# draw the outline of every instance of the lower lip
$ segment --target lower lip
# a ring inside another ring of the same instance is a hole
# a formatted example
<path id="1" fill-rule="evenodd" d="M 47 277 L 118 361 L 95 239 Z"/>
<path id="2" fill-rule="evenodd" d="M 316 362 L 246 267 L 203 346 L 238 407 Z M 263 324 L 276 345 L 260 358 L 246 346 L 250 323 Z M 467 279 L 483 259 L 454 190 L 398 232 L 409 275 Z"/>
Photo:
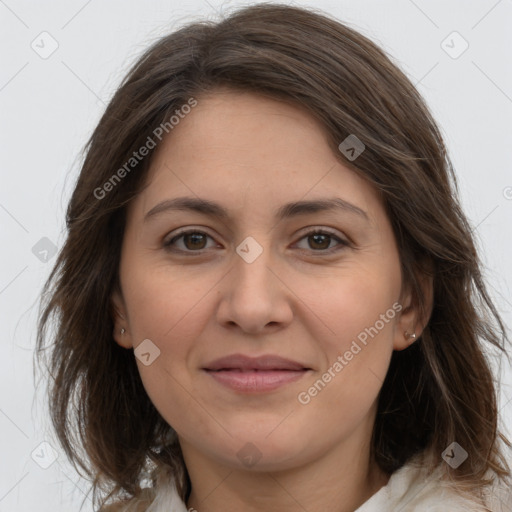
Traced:
<path id="1" fill-rule="evenodd" d="M 301 379 L 309 370 L 304 370 L 296 371 L 294 370 L 252 371 L 228 370 L 214 371 L 205 370 L 209 375 L 218 382 L 236 391 L 243 392 L 266 392 L 274 390 L 284 385 Z"/>

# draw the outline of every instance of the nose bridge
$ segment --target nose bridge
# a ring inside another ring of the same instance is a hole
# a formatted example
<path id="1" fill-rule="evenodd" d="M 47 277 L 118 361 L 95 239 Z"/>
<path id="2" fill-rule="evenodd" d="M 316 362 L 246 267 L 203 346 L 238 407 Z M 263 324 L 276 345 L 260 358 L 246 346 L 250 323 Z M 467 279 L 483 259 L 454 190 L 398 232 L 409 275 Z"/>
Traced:
<path id="1" fill-rule="evenodd" d="M 257 234 L 259 241 L 253 236 L 246 237 L 236 248 L 234 275 L 234 285 L 237 290 L 241 289 L 245 292 L 253 290 L 260 294 L 270 292 L 269 287 L 274 289 L 273 283 L 269 282 L 276 277 L 268 270 L 272 263 L 272 257 L 270 247 L 269 237 L 264 237 Z"/>
<path id="2" fill-rule="evenodd" d="M 260 236 L 261 243 L 254 237 L 247 237 L 237 246 L 232 270 L 228 274 L 219 311 L 219 320 L 223 323 L 236 324 L 244 330 L 257 332 L 269 324 L 281 324 L 289 322 L 291 318 L 291 309 L 287 299 L 286 289 L 276 276 L 275 260 L 272 256 L 269 244 L 269 237 Z"/>

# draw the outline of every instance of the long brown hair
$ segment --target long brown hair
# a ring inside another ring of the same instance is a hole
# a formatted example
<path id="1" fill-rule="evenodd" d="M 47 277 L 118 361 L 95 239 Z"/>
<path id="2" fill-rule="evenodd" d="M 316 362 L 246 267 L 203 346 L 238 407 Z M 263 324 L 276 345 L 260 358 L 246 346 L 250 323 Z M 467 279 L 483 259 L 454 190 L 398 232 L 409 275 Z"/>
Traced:
<path id="1" fill-rule="evenodd" d="M 498 428 L 497 392 L 485 350 L 506 355 L 507 332 L 486 290 L 471 228 L 459 206 L 455 177 L 442 136 L 423 99 L 402 71 L 368 38 L 318 11 L 278 4 L 261 4 L 240 9 L 219 22 L 203 21 L 190 24 L 159 40 L 144 53 L 119 87 L 86 146 L 83 165 L 66 212 L 67 238 L 43 290 L 36 353 L 42 361 L 47 337 L 52 341 L 50 356 L 45 361 L 51 374 L 48 398 L 53 425 L 67 456 L 93 479 L 94 497 L 101 490 L 119 497 L 141 496 L 141 480 L 149 468 L 168 467 L 177 475 L 181 499 L 187 500 L 191 487 L 174 431 L 161 417 L 144 390 L 133 353 L 122 348 L 113 340 L 112 290 L 120 288 L 118 272 L 127 205 L 141 191 L 154 151 L 113 183 L 112 177 L 177 109 L 221 87 L 258 93 L 305 108 L 324 126 L 328 142 L 341 161 L 370 182 L 382 195 L 399 247 L 404 282 L 412 286 L 418 306 L 424 306 L 420 285 L 421 275 L 431 275 L 434 285 L 433 309 L 422 337 L 408 349 L 394 354 L 380 394 L 371 452 L 376 463 L 387 473 L 393 473 L 417 453 L 429 454 L 432 467 L 441 461 L 441 454 L 454 440 L 468 452 L 468 460 L 456 469 L 445 468 L 457 484 L 483 490 L 488 470 L 503 478 L 511 475 L 498 441 L 511 445 Z M 347 161 L 337 147 L 352 133 L 367 147 L 355 161 Z M 51 336 L 46 329 L 52 317 L 57 324 Z"/>

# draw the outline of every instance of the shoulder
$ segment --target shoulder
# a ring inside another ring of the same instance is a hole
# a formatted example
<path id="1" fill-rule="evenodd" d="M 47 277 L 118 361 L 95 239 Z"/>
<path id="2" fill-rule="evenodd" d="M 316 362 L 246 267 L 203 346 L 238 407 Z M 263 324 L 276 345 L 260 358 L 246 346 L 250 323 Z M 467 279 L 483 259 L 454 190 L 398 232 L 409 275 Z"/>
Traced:
<path id="1" fill-rule="evenodd" d="M 125 512 L 130 505 L 129 511 L 138 512 L 145 512 L 148 505 L 147 503 L 143 506 L 138 504 L 137 508 L 133 509 L 133 503 L 132 499 L 127 501 L 121 501 L 110 504 L 103 507 L 97 512 Z"/>
<path id="2" fill-rule="evenodd" d="M 146 511 L 150 504 L 149 502 L 143 502 L 145 503 L 138 502 L 135 506 L 132 500 L 127 501 L 118 502 L 104 506 L 97 512 L 124 512 L 128 510 L 131 512 L 146 512 Z"/>
<path id="3" fill-rule="evenodd" d="M 442 478 L 443 472 L 441 466 L 431 474 L 427 473 L 425 467 L 415 458 L 391 475 L 389 482 L 360 507 L 356 512 L 391 512 L 398 510 L 421 512 L 445 512 L 449 510 L 453 512 L 482 512 L 486 510 L 483 503 L 475 497 L 461 494 L 452 486 Z"/>
<path id="4" fill-rule="evenodd" d="M 188 512 L 186 505 L 177 491 L 175 478 L 169 468 L 163 466 L 157 475 L 156 485 L 143 488 L 137 496 L 124 501 L 119 501 L 105 506 L 97 512 L 146 512 L 149 510 L 156 512 L 166 511 L 181 512 Z"/>
<path id="5" fill-rule="evenodd" d="M 153 500 L 153 496 L 149 489 L 143 489 L 141 495 L 136 498 L 134 498 L 127 500 L 115 502 L 104 506 L 97 512 L 146 512 Z"/>
<path id="6" fill-rule="evenodd" d="M 405 466 L 399 478 L 402 485 L 397 497 L 401 503 L 406 503 L 413 506 L 412 510 L 435 512 L 443 512 L 447 510 L 454 512 L 482 512 L 486 510 L 484 502 L 474 494 L 465 492 L 458 488 L 454 482 L 448 479 L 444 463 L 440 464 L 433 473 L 428 473 L 420 460 L 414 460 Z"/>

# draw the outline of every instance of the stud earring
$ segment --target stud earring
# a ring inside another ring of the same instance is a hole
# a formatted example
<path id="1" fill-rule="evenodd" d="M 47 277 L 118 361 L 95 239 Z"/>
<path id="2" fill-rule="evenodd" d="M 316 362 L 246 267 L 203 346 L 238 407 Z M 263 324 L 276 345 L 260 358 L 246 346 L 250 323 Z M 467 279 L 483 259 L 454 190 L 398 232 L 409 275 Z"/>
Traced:
<path id="1" fill-rule="evenodd" d="M 121 334 L 125 334 L 126 331 L 125 328 L 121 328 L 120 332 Z"/>
<path id="2" fill-rule="evenodd" d="M 416 338 L 416 334 L 415 333 L 409 334 L 408 331 L 405 331 L 404 333 L 405 337 L 410 338 L 408 339 L 414 340 Z"/>

